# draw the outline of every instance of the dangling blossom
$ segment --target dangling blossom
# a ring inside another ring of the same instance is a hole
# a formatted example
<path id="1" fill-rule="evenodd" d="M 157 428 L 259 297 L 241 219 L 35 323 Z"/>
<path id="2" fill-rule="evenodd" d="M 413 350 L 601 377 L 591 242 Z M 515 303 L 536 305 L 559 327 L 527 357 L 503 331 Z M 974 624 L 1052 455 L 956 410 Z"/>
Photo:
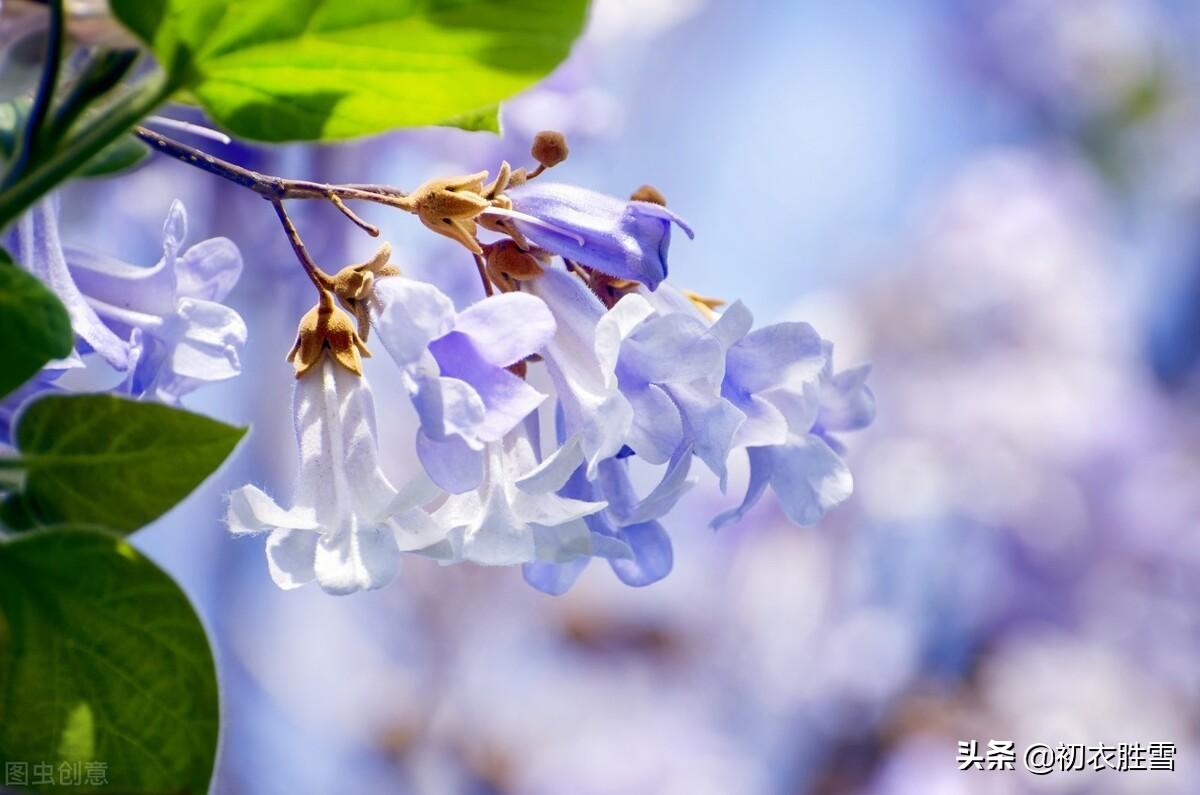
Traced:
<path id="1" fill-rule="evenodd" d="M 486 445 L 482 478 L 477 489 L 461 494 L 451 494 L 433 514 L 438 523 L 450 529 L 450 535 L 439 547 L 426 551 L 432 556 L 451 561 L 468 561 L 485 565 L 515 565 L 540 559 L 554 562 L 589 557 L 594 554 L 629 554 L 625 548 L 608 543 L 606 539 L 593 539 L 587 525 L 579 521 L 605 508 L 605 502 L 566 496 L 558 493 L 571 472 L 570 455 L 558 454 L 539 463 L 537 451 L 536 415 L 530 421 L 513 430 L 504 439 Z"/>
<path id="2" fill-rule="evenodd" d="M 382 274 L 370 279 L 370 288 L 355 291 L 368 312 L 368 323 L 401 371 L 420 421 L 416 450 L 424 468 L 438 485 L 454 494 L 476 489 L 483 476 L 486 446 L 500 441 L 547 398 L 508 369 L 542 349 L 555 332 L 555 320 L 545 305 L 535 296 L 517 293 L 490 296 L 457 313 L 449 298 L 432 285 L 390 271 L 385 263 L 391 248 L 385 247 L 375 259 L 356 270 Z"/>
<path id="3" fill-rule="evenodd" d="M 874 398 L 866 384 L 869 365 L 833 375 L 831 343 L 821 340 L 807 323 L 780 323 L 750 332 L 753 318 L 743 306 L 735 303 L 714 326 L 714 333 L 727 344 L 727 367 L 721 392 L 748 416 L 738 433 L 734 445 L 747 448 L 751 476 L 743 503 L 713 519 L 714 529 L 740 520 L 770 485 L 787 516 L 801 526 L 817 523 L 827 511 L 849 497 L 853 489 L 853 477 L 841 456 L 842 447 L 830 433 L 864 428 L 874 420 Z"/>
<path id="4" fill-rule="evenodd" d="M 398 493 L 380 469 L 373 400 L 367 381 L 354 368 L 358 360 L 357 337 L 343 312 L 332 307 L 326 312 L 318 311 L 302 329 L 292 356 L 299 375 L 294 392 L 294 423 L 299 449 L 299 471 L 290 507 L 283 508 L 259 488 L 248 484 L 229 495 L 228 524 L 236 535 L 267 533 L 266 550 L 271 578 L 283 589 L 293 589 L 314 580 L 329 594 L 345 594 L 382 587 L 395 576 L 401 552 L 424 548 L 440 541 L 446 533 L 422 507 L 440 494 L 428 480 L 420 476 Z"/>
<path id="5" fill-rule="evenodd" d="M 660 521 L 695 482 L 687 478 L 693 452 L 688 448 L 681 448 L 672 458 L 662 479 L 648 496 L 638 499 L 629 475 L 629 460 L 610 458 L 601 463 L 595 480 L 588 480 L 585 467 L 579 467 L 559 492 L 562 496 L 603 503 L 606 508 L 583 518 L 591 536 L 591 553 L 570 555 L 565 559 L 543 558 L 525 565 L 523 571 L 526 581 L 536 589 L 552 595 L 561 595 L 571 587 L 593 557 L 606 558 L 617 577 L 627 585 L 639 587 L 657 582 L 669 574 L 673 565 L 673 547 L 669 536 Z"/>
<path id="6" fill-rule="evenodd" d="M 45 282 L 65 305 L 77 338 L 76 350 L 64 360 L 47 365 L 45 376 L 52 377 L 55 371 L 83 366 L 82 355 L 94 352 L 112 368 L 125 374 L 121 392 L 176 405 L 185 394 L 206 383 L 232 378 L 241 371 L 241 353 L 246 340 L 246 326 L 237 312 L 220 303 L 239 279 L 243 261 L 235 244 L 224 238 L 211 238 L 182 251 L 187 228 L 185 207 L 177 201 L 172 204 L 164 225 L 163 258 L 153 267 L 138 267 L 85 249 L 63 245 L 59 237 L 57 197 L 42 200 L 17 222 L 7 241 L 18 263 Z"/>
<path id="7" fill-rule="evenodd" d="M 778 323 L 755 329 L 747 307 L 695 295 L 665 283 L 671 226 L 691 231 L 654 189 L 644 185 L 628 202 L 536 179 L 567 156 L 562 136 L 541 132 L 531 152 L 540 165 L 530 172 L 504 165 L 490 183 L 486 172 L 429 181 L 395 201 L 428 227 L 464 246 L 475 258 L 487 296 L 460 311 L 436 287 L 407 277 L 390 264 L 387 244 L 370 262 L 344 268 L 332 277 L 310 270 L 322 300 L 304 319 L 291 358 L 297 369 L 297 430 L 301 443 L 301 476 L 291 508 L 284 510 L 251 485 L 230 500 L 230 525 L 237 533 L 269 531 L 268 556 L 275 581 L 288 588 L 314 579 L 334 594 L 378 587 L 393 576 L 400 552 L 413 552 L 446 564 L 521 565 L 528 584 L 551 595 L 567 591 L 592 558 L 604 558 L 624 583 L 644 587 L 668 575 L 675 555 L 664 520 L 693 483 L 692 460 L 698 458 L 725 484 L 730 453 L 747 450 L 751 483 L 741 505 L 716 517 L 714 528 L 740 519 L 771 485 L 792 520 L 809 525 L 848 496 L 853 484 L 836 434 L 869 426 L 875 412 L 866 366 L 835 374 L 831 346 L 805 323 Z M 372 332 L 397 366 L 420 423 L 412 449 L 425 471 L 418 482 L 398 495 L 379 470 L 371 399 L 360 367 Z M 630 465 L 633 458 L 660 468 L 649 488 L 636 488 Z M 539 432 L 547 404 L 555 410 L 555 443 L 544 447 Z M 525 381 L 529 372 L 544 364 L 554 400 Z M 501 239 L 479 241 L 480 227 Z"/>

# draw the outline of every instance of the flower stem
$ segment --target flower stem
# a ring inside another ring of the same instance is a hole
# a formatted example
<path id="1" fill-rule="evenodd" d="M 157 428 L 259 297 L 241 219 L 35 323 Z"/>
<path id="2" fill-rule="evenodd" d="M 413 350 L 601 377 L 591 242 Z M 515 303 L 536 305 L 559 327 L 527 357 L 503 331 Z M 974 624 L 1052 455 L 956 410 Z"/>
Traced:
<path id="1" fill-rule="evenodd" d="M 297 230 L 286 211 L 280 199 L 274 198 L 270 200 L 282 224 L 295 253 L 305 271 L 322 297 L 329 293 L 333 285 L 333 280 L 318 267 L 310 255 Z"/>

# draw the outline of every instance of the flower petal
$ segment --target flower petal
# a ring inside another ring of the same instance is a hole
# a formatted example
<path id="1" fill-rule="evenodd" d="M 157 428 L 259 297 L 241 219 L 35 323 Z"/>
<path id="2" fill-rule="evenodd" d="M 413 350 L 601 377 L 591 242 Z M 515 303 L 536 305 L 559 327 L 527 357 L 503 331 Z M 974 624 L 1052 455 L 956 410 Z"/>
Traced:
<path id="1" fill-rule="evenodd" d="M 662 579 L 669 574 L 673 566 L 673 550 L 670 538 L 660 523 L 656 521 L 625 527 L 620 530 L 620 536 L 632 547 L 633 559 L 613 559 L 608 562 L 621 581 L 630 586 L 639 587 L 649 585 Z"/>
<path id="2" fill-rule="evenodd" d="M 825 431 L 851 431 L 866 428 L 874 421 L 876 410 L 874 395 L 866 382 L 872 368 L 869 363 L 839 373 L 821 387 L 819 422 Z"/>
<path id="3" fill-rule="evenodd" d="M 192 246 L 175 262 L 176 297 L 186 297 L 214 301 L 222 301 L 237 283 L 243 269 L 243 260 L 240 250 L 230 239 L 218 237 L 204 240 Z"/>
<path id="4" fill-rule="evenodd" d="M 482 453 L 469 447 L 459 436 L 451 436 L 442 441 L 435 441 L 425 434 L 424 429 L 418 432 L 416 448 L 418 457 L 425 471 L 434 483 L 451 494 L 462 494 L 478 487 L 482 479 L 484 458 Z"/>
<path id="5" fill-rule="evenodd" d="M 363 526 L 351 523 L 321 536 L 316 548 L 314 567 L 316 578 L 323 590 L 330 594 L 341 595 L 382 587 L 393 579 L 399 566 L 399 552 L 393 530 L 386 526 Z"/>
<path id="6" fill-rule="evenodd" d="M 44 282 L 62 302 L 71 320 L 72 329 L 88 348 L 96 352 L 115 369 L 125 371 L 129 366 L 129 346 L 102 322 L 80 291 L 72 278 L 66 263 L 58 229 L 58 211 L 56 200 L 51 197 L 38 202 L 17 221 L 16 228 L 14 257 L 20 264 Z"/>
<path id="7" fill-rule="evenodd" d="M 227 521 L 230 531 L 235 535 L 246 535 L 275 530 L 279 528 L 314 531 L 319 527 L 315 514 L 311 509 L 302 507 L 285 510 L 263 491 L 252 485 L 247 485 L 230 493 L 227 508 Z"/>
<path id="8" fill-rule="evenodd" d="M 541 350 L 554 335 L 556 326 L 554 316 L 542 300 L 533 295 L 514 292 L 489 297 L 472 305 L 458 315 L 454 328 L 455 332 L 465 335 L 483 360 L 493 365 L 505 367 Z"/>
<path id="9" fill-rule="evenodd" d="M 543 593 L 553 596 L 563 595 L 572 587 L 588 564 L 590 558 L 582 557 L 565 563 L 535 562 L 522 565 L 522 573 L 525 580 L 530 586 Z"/>
<path id="10" fill-rule="evenodd" d="M 741 504 L 735 508 L 722 512 L 710 522 L 710 526 L 714 531 L 740 521 L 744 516 L 759 500 L 770 483 L 773 470 L 773 460 L 767 447 L 749 447 L 747 451 L 749 462 L 749 479 L 746 493 Z"/>
<path id="11" fill-rule="evenodd" d="M 181 377 L 204 382 L 224 380 L 239 375 L 241 371 L 240 356 L 247 340 L 247 330 L 244 322 L 237 312 L 221 304 L 210 301 L 184 298 L 180 301 L 177 310 L 177 323 L 178 333 L 169 361 L 171 371 Z"/>
<path id="12" fill-rule="evenodd" d="M 532 561 L 535 555 L 535 544 L 532 530 L 516 516 L 509 506 L 504 496 L 503 489 L 496 488 L 491 490 L 483 508 L 481 519 L 475 527 L 468 528 L 464 536 L 463 557 L 481 565 L 513 565 Z"/>
<path id="13" fill-rule="evenodd" d="M 661 464 L 666 462 L 683 441 L 683 423 L 678 408 L 666 391 L 653 383 L 640 387 L 625 389 L 623 391 L 632 408 L 632 423 L 626 444 L 650 464 Z"/>
<path id="14" fill-rule="evenodd" d="M 726 380 L 733 383 L 746 392 L 756 393 L 806 380 L 813 380 L 817 378 L 825 362 L 821 338 L 808 323 L 786 322 L 771 325 L 751 332 L 729 348 L 726 363 Z"/>
<path id="15" fill-rule="evenodd" d="M 849 469 L 839 456 L 820 438 L 812 434 L 802 437 L 795 437 L 786 445 L 768 449 L 773 460 L 771 479 L 771 487 L 776 494 L 786 515 L 794 522 L 802 526 L 810 526 L 819 521 L 828 510 L 846 500 L 853 491 L 853 480 Z"/>
<path id="16" fill-rule="evenodd" d="M 453 328 L 455 317 L 454 306 L 448 297 L 432 285 L 401 276 L 389 276 L 375 280 L 370 304 L 372 324 L 384 346 L 398 365 L 404 367 L 418 362 L 430 342 L 446 334 Z"/>
<path id="17" fill-rule="evenodd" d="M 277 529 L 271 533 L 267 540 L 265 549 L 271 578 L 280 589 L 289 590 L 302 586 L 315 579 L 314 564 L 317 544 L 320 539 L 320 533 L 305 530 Z"/>

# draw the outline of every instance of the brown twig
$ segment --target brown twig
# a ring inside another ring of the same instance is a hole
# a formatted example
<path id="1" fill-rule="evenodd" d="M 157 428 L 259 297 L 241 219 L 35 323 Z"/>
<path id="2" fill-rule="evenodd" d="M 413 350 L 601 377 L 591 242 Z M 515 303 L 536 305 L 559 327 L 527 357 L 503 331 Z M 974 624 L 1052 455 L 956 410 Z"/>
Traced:
<path id="1" fill-rule="evenodd" d="M 333 288 L 333 280 L 318 267 L 310 255 L 297 230 L 279 199 L 272 199 L 271 202 L 282 224 L 294 251 L 309 277 L 323 296 Z"/>
<path id="2" fill-rule="evenodd" d="M 367 184 L 327 184 L 304 180 L 289 179 L 265 174 L 234 164 L 144 127 L 135 127 L 135 134 L 156 151 L 257 193 L 272 204 L 287 234 L 293 249 L 306 272 L 321 293 L 332 288 L 332 279 L 316 265 L 283 206 L 283 201 L 290 199 L 316 199 L 328 201 L 352 222 L 373 237 L 377 237 L 381 230 L 360 217 L 345 204 L 346 200 L 368 201 L 413 212 L 413 204 L 400 189 L 390 186 Z"/>
<path id="3" fill-rule="evenodd" d="M 411 212 L 413 207 L 406 194 L 396 187 L 362 184 L 329 184 L 272 176 L 239 166 L 144 127 L 136 127 L 135 134 L 153 150 L 249 189 L 270 200 L 316 199 L 329 201 L 337 206 L 339 201 L 358 200 L 391 206 Z M 352 216 L 348 216 L 364 229 L 371 226 Z"/>

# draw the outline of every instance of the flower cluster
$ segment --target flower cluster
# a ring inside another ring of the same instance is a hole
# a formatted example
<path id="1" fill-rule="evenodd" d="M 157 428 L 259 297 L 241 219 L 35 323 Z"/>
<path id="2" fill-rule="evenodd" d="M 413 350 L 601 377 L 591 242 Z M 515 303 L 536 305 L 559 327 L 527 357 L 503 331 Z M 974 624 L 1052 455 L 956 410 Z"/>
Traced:
<path id="1" fill-rule="evenodd" d="M 643 187 L 627 201 L 536 178 L 567 156 L 562 136 L 543 132 L 532 147 L 539 166 L 531 171 L 503 166 L 490 183 L 485 173 L 428 182 L 402 201 L 426 226 L 462 244 L 476 259 L 487 296 L 461 311 L 436 287 L 405 276 L 391 263 L 387 244 L 371 261 L 316 276 L 320 300 L 302 320 L 290 358 L 296 369 L 295 426 L 300 449 L 300 475 L 290 507 L 285 509 L 253 485 L 231 494 L 228 519 L 234 534 L 266 532 L 271 575 L 285 589 L 315 580 L 330 594 L 380 587 L 394 575 L 401 551 L 450 562 L 521 566 L 531 586 L 554 595 L 566 591 L 593 557 L 605 558 L 623 583 L 643 586 L 663 578 L 672 567 L 672 546 L 661 521 L 689 487 L 693 459 L 698 459 L 724 483 L 732 452 L 745 448 L 750 462 L 749 488 L 739 505 L 713 519 L 714 529 L 739 520 L 770 485 L 793 522 L 810 526 L 851 493 L 852 480 L 835 434 L 868 426 L 875 412 L 865 367 L 835 373 L 831 345 L 805 323 L 779 323 L 754 330 L 751 312 L 738 302 L 718 314 L 721 304 L 667 283 L 671 230 L 693 233 L 653 188 Z M 360 363 L 373 333 L 398 369 L 420 423 L 413 446 L 424 473 L 398 490 L 380 470 L 373 404 Z M 639 495 L 629 465 L 635 457 L 659 469 L 656 483 Z M 544 368 L 551 396 L 529 383 L 533 368 Z M 496 239 L 481 243 L 481 228 Z"/>
<path id="2" fill-rule="evenodd" d="M 59 379 L 67 371 L 86 367 L 84 356 L 91 354 L 122 375 L 115 393 L 177 405 L 185 395 L 208 382 L 224 380 L 239 374 L 247 330 L 239 314 L 221 302 L 238 281 L 243 265 L 239 249 L 227 238 L 211 238 L 184 249 L 188 221 L 184 206 L 178 200 L 171 205 L 163 229 L 162 258 L 152 267 L 135 266 L 89 250 L 62 244 L 59 234 L 57 197 L 52 196 L 39 202 L 15 224 L 3 242 L 18 264 L 42 280 L 65 305 L 76 339 L 75 349 L 67 358 L 49 363 L 40 373 L 0 404 L 0 442 L 9 441 L 12 419 L 25 402 L 46 392 L 60 390 Z"/>

